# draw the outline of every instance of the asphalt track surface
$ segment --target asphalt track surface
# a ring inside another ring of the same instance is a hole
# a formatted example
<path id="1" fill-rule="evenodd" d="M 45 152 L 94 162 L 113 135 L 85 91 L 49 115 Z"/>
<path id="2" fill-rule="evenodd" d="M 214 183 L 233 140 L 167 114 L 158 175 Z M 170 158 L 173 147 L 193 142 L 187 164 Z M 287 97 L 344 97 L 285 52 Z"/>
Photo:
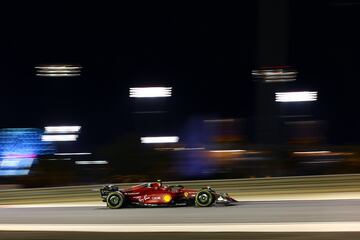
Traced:
<path id="1" fill-rule="evenodd" d="M 303 201 L 251 202 L 241 202 L 235 206 L 216 206 L 208 208 L 186 207 L 174 207 L 166 208 L 162 207 L 152 208 L 127 208 L 114 210 L 108 209 L 104 206 L 70 207 L 30 208 L 0 208 L 0 224 L 170 224 L 213 223 L 271 223 L 312 222 L 360 222 L 360 200 L 320 200 L 318 201 Z"/>

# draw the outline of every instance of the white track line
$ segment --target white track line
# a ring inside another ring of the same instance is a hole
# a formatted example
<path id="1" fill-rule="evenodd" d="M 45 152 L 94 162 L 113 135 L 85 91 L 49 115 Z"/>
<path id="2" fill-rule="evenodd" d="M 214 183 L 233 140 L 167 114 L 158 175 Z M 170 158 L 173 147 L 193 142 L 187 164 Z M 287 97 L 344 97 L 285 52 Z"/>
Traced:
<path id="1" fill-rule="evenodd" d="M 102 200 L 95 202 L 81 202 L 75 203 L 77 202 L 65 203 L 53 203 L 33 204 L 26 204 L 8 205 L 0 205 L 0 209 L 3 208 L 52 208 L 71 207 L 105 207 L 106 205 L 107 204 L 100 201 Z"/>
<path id="2" fill-rule="evenodd" d="M 224 224 L 220 223 L 216 224 L 115 224 L 117 225 L 109 224 L 0 224 L 0 231 L 44 231 L 48 232 L 52 231 L 75 232 L 360 232 L 360 222 L 295 222 L 291 223 L 242 223 Z"/>
<path id="3" fill-rule="evenodd" d="M 288 194 L 280 194 L 252 196 L 235 196 L 237 200 L 242 201 L 294 201 L 321 200 L 359 200 L 360 198 L 360 192 L 332 192 L 330 193 L 310 193 Z"/>

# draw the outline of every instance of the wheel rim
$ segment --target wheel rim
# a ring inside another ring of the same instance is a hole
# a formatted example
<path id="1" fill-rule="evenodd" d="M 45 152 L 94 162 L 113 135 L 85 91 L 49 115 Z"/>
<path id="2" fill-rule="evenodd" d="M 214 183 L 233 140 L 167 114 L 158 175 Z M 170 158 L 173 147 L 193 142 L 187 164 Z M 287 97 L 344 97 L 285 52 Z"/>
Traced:
<path id="1" fill-rule="evenodd" d="M 115 205 L 119 204 L 120 200 L 118 196 L 111 196 L 109 200 L 110 204 L 114 206 L 117 206 Z"/>
<path id="2" fill-rule="evenodd" d="M 205 193 L 204 193 L 200 195 L 199 194 L 198 199 L 200 203 L 206 203 L 207 202 L 209 198 L 207 194 Z"/>

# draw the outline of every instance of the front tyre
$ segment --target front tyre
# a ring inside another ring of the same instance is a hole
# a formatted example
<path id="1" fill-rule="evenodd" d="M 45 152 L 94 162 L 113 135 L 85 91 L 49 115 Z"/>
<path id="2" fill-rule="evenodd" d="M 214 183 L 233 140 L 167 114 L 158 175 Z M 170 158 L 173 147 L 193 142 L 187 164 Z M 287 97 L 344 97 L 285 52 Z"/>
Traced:
<path id="1" fill-rule="evenodd" d="M 198 192 L 195 197 L 195 205 L 199 207 L 207 207 L 211 206 L 215 202 L 215 198 L 214 194 L 209 191 L 210 190 L 205 189 Z"/>
<path id="2" fill-rule="evenodd" d="M 124 206 L 125 199 L 123 194 L 120 192 L 112 192 L 107 196 L 106 200 L 108 208 L 112 209 L 116 209 L 120 208 Z"/>

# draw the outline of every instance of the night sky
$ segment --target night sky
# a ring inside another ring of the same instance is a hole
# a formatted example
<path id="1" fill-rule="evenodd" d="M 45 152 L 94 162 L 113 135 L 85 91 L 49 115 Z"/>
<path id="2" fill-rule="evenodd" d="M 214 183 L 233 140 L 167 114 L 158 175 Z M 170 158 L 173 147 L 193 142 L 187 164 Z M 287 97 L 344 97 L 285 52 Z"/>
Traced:
<path id="1" fill-rule="evenodd" d="M 196 116 L 223 117 L 237 117 L 251 120 L 255 111 L 255 87 L 252 81 L 251 70 L 257 67 L 257 34 L 257 1 L 241 1 L 241 4 L 221 2 L 183 3 L 138 3 L 131 5 L 98 3 L 94 5 L 67 3 L 27 4 L 19 6 L 3 6 L 1 17 L 0 64 L 1 78 L 1 110 L 0 127 L 41 127 L 52 124 L 79 124 L 83 126 L 85 136 L 84 141 L 90 143 L 99 143 L 111 140 L 118 136 L 136 132 L 136 124 L 142 115 L 131 113 L 140 109 L 163 108 L 170 111 L 165 117 L 159 116 L 160 121 L 165 122 L 163 132 L 175 132 L 183 127 L 188 120 Z M 360 143 L 359 113 L 357 109 L 358 97 L 358 73 L 360 46 L 358 30 L 360 21 L 360 5 L 351 2 L 329 1 L 291 1 L 289 10 L 288 33 L 288 63 L 299 70 L 298 81 L 292 85 L 297 88 L 319 91 L 319 100 L 315 115 L 317 119 L 326 120 L 329 126 L 329 141 L 335 143 Z M 134 101 L 128 97 L 128 88 L 134 86 L 150 86 L 155 85 L 173 86 L 173 97 L 164 105 L 160 102 L 153 105 Z M 45 63 L 70 63 L 81 64 L 84 69 L 80 78 L 41 78 L 35 76 L 34 66 Z"/>

